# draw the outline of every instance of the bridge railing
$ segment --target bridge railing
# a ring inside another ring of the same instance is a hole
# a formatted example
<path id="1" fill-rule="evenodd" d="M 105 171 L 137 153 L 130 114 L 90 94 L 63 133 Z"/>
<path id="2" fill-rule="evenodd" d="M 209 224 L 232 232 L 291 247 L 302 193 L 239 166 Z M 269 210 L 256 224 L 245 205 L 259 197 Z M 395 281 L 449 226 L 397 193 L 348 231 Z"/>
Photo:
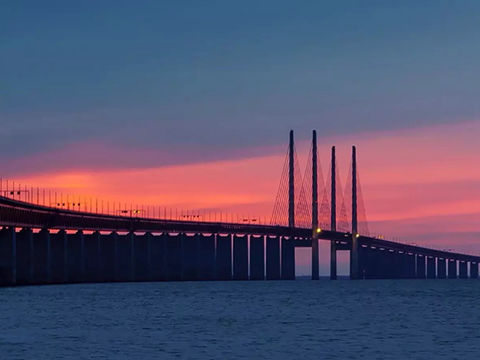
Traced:
<path id="1" fill-rule="evenodd" d="M 145 218 L 163 220 L 188 221 L 199 222 L 217 222 L 237 224 L 270 225 L 266 216 L 253 216 L 249 214 L 239 214 L 216 209 L 211 209 L 207 208 L 199 209 L 172 207 L 150 204 L 145 205 L 104 199 L 92 196 L 66 193 L 57 189 L 34 187 L 3 179 L 0 178 L 0 196 L 10 199 L 48 208 L 66 210 L 94 214 L 99 214 L 124 217 L 129 218 Z"/>

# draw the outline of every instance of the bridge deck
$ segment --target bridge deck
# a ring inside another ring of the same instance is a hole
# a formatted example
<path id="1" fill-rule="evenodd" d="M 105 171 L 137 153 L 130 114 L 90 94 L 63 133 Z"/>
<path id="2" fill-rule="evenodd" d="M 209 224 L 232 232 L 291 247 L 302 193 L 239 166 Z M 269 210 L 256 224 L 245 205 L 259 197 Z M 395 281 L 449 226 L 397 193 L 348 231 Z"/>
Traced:
<path id="1" fill-rule="evenodd" d="M 291 237 L 295 238 L 295 247 L 311 247 L 311 240 L 312 230 L 304 228 L 280 226 L 226 223 L 222 222 L 210 222 L 165 220 L 137 217 L 132 217 L 98 214 L 46 207 L 23 202 L 0 196 L 0 226 L 78 230 L 109 231 L 145 232 L 194 233 L 242 234 L 257 235 Z M 399 251 L 462 261 L 480 262 L 480 256 L 456 253 L 411 245 L 365 236 L 359 236 L 359 245 L 389 249 Z M 336 241 L 339 249 L 348 250 L 351 246 L 352 237 L 350 233 L 322 230 L 319 236 L 319 240 Z"/>

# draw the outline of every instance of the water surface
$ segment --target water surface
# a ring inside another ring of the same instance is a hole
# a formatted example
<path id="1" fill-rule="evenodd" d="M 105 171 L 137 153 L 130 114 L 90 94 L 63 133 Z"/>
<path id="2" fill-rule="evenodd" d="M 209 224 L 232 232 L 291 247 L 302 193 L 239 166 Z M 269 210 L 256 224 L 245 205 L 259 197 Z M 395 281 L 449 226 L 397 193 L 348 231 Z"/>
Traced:
<path id="1" fill-rule="evenodd" d="M 136 283 L 88 284 L 0 288 L 0 359 L 186 359 L 431 359 L 468 359 L 480 356 L 480 280 L 440 280 L 302 281 Z"/>

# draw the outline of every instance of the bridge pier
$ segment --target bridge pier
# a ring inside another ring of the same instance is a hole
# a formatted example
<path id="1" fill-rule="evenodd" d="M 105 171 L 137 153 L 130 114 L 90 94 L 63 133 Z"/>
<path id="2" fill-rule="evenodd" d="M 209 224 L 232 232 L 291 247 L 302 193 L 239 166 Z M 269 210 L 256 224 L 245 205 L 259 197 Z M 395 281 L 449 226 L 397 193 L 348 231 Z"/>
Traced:
<path id="1" fill-rule="evenodd" d="M 332 280 L 336 280 L 337 278 L 337 253 L 336 255 L 337 246 L 336 241 L 331 241 L 330 252 L 330 279 Z"/>
<path id="2" fill-rule="evenodd" d="M 51 256 L 52 278 L 52 283 L 63 283 L 68 282 L 67 259 L 67 235 L 65 230 L 61 230 L 55 234 L 50 234 L 51 242 Z"/>
<path id="3" fill-rule="evenodd" d="M 451 279 L 456 279 L 457 277 L 457 261 L 453 259 L 449 259 L 448 262 L 448 278 Z"/>
<path id="4" fill-rule="evenodd" d="M 385 249 L 380 251 L 378 254 L 380 256 L 378 260 L 379 264 L 378 273 L 380 279 L 390 279 L 391 263 L 390 255 L 388 249 Z"/>
<path id="5" fill-rule="evenodd" d="M 479 274 L 479 267 L 477 262 L 470 262 L 470 278 L 473 279 L 477 279 Z"/>
<path id="6" fill-rule="evenodd" d="M 76 283 L 84 281 L 85 267 L 85 247 L 83 231 L 79 230 L 74 234 L 67 234 L 66 236 L 67 252 L 67 266 L 68 282 Z"/>
<path id="7" fill-rule="evenodd" d="M 116 280 L 115 272 L 116 268 L 116 255 L 117 249 L 116 238 L 118 235 L 114 232 L 108 234 L 100 234 L 100 257 L 101 271 L 98 277 L 102 282 L 112 282 Z"/>
<path id="8" fill-rule="evenodd" d="M 233 280 L 248 280 L 248 242 L 247 235 L 239 236 L 234 234 L 233 241 L 233 254 L 234 252 L 233 261 Z"/>
<path id="9" fill-rule="evenodd" d="M 85 256 L 84 265 L 85 270 L 84 273 L 83 281 L 92 282 L 101 281 L 101 277 L 100 275 L 102 267 L 102 261 L 100 251 L 100 232 L 95 232 L 88 235 L 83 235 L 84 241 L 84 252 Z"/>
<path id="10" fill-rule="evenodd" d="M 417 279 L 425 279 L 426 277 L 426 271 L 425 256 L 421 254 L 417 254 L 416 257 L 416 275 Z"/>
<path id="11" fill-rule="evenodd" d="M 467 269 L 467 262 L 465 261 L 459 261 L 459 278 L 462 279 L 466 279 L 468 278 Z"/>
<path id="12" fill-rule="evenodd" d="M 17 278 L 16 271 L 17 273 L 17 259 L 16 236 L 15 227 L 4 227 L 0 232 L 0 286 L 5 285 L 15 285 Z"/>
<path id="13" fill-rule="evenodd" d="M 51 279 L 51 257 L 50 234 L 47 229 L 43 229 L 39 232 L 33 234 L 34 242 L 34 282 L 37 284 L 43 284 L 50 283 Z"/>
<path id="14" fill-rule="evenodd" d="M 377 266 L 376 270 L 377 275 L 376 278 L 379 279 L 386 279 L 390 278 L 391 264 L 389 253 L 390 252 L 386 249 L 379 249 L 376 255 L 377 255 Z"/>
<path id="15" fill-rule="evenodd" d="M 150 279 L 153 281 L 163 281 L 167 280 L 167 260 L 166 239 L 168 238 L 168 234 L 163 233 L 160 235 L 154 235 L 149 233 L 150 241 L 150 268 L 149 266 Z"/>
<path id="16" fill-rule="evenodd" d="M 186 234 L 181 234 L 181 238 L 183 253 L 183 263 L 182 280 L 186 281 L 190 281 L 197 280 L 198 268 L 198 247 L 197 234 L 190 236 Z"/>
<path id="17" fill-rule="evenodd" d="M 436 277 L 436 266 L 435 262 L 436 258 L 431 256 L 428 256 L 427 259 L 427 279 L 435 279 Z"/>
<path id="18" fill-rule="evenodd" d="M 363 246 L 359 245 L 359 261 L 358 265 L 359 279 L 366 279 L 367 263 L 368 258 L 367 257 L 368 248 Z"/>
<path id="19" fill-rule="evenodd" d="M 367 247 L 367 256 L 366 275 L 365 275 L 367 279 L 378 279 L 379 277 L 379 260 L 378 249 L 374 249 L 369 247 Z"/>
<path id="20" fill-rule="evenodd" d="M 146 281 L 151 280 L 151 260 L 150 256 L 151 252 L 151 241 L 152 235 L 148 231 L 143 235 L 135 235 L 134 240 L 135 268 L 134 275 L 135 273 L 135 281 Z"/>
<path id="21" fill-rule="evenodd" d="M 446 259 L 444 258 L 439 258 L 438 257 L 437 262 L 438 279 L 446 279 L 447 277 L 446 263 Z"/>
<path id="22" fill-rule="evenodd" d="M 395 278 L 400 279 L 404 279 L 408 278 L 408 269 L 406 265 L 407 264 L 406 257 L 405 253 L 396 251 L 395 255 L 396 275 Z"/>
<path id="23" fill-rule="evenodd" d="M 403 253 L 397 252 L 399 251 L 394 251 L 393 254 L 393 260 L 392 262 L 394 266 L 392 278 L 397 279 L 402 279 L 403 277 L 403 271 L 404 267 L 403 262 Z"/>
<path id="24" fill-rule="evenodd" d="M 115 270 L 115 280 L 118 282 L 127 282 L 134 281 L 135 277 L 135 265 L 134 242 L 135 233 L 130 232 L 125 235 L 117 235 L 116 240 L 116 247 Z"/>
<path id="25" fill-rule="evenodd" d="M 217 234 L 216 254 L 216 258 L 215 262 L 216 266 L 216 280 L 232 280 L 232 238 L 231 234 L 225 235 Z"/>
<path id="26" fill-rule="evenodd" d="M 414 254 L 412 253 L 408 253 L 406 254 L 407 270 L 408 274 L 407 278 L 410 279 L 415 279 L 416 277 L 416 259 Z"/>
<path id="27" fill-rule="evenodd" d="M 350 279 L 354 280 L 360 278 L 359 261 L 359 249 L 358 238 L 354 235 L 352 235 L 352 246 L 350 252 Z"/>
<path id="28" fill-rule="evenodd" d="M 398 264 L 397 259 L 397 252 L 394 250 L 389 250 L 389 258 L 390 262 L 389 267 L 389 279 L 397 279 L 399 276 L 400 264 Z"/>
<path id="29" fill-rule="evenodd" d="M 215 235 L 213 234 L 206 236 L 202 234 L 199 234 L 196 236 L 198 253 L 197 260 L 198 271 L 197 274 L 197 280 L 205 280 L 209 281 L 214 279 L 215 271 Z"/>
<path id="30" fill-rule="evenodd" d="M 16 233 L 16 254 L 17 258 L 16 269 L 16 283 L 21 285 L 33 283 L 34 270 L 33 267 L 33 236 L 31 228 L 23 228 L 20 232 Z"/>
<path id="31" fill-rule="evenodd" d="M 288 238 L 282 237 L 281 246 L 281 278 L 284 280 L 295 280 L 295 247 L 293 243 L 294 238 Z"/>
<path id="32" fill-rule="evenodd" d="M 165 235 L 165 248 L 166 252 L 165 256 L 166 260 L 166 279 L 169 281 L 177 281 L 182 280 L 182 269 L 183 265 L 182 252 L 182 238 L 184 234 L 179 234 L 175 236 L 167 233 Z"/>
<path id="33" fill-rule="evenodd" d="M 265 280 L 264 271 L 264 236 L 250 236 L 250 280 Z"/>
<path id="34" fill-rule="evenodd" d="M 271 237 L 269 235 L 266 239 L 266 280 L 280 280 L 280 242 L 279 237 Z"/>

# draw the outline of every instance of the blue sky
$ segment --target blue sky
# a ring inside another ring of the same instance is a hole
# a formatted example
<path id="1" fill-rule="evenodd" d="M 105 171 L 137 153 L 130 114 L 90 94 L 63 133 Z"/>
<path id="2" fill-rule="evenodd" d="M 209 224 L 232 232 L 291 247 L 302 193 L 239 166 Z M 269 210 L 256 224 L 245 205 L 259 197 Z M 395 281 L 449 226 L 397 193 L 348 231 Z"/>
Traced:
<path id="1" fill-rule="evenodd" d="M 288 129 L 296 128 L 298 137 L 308 138 L 311 128 L 317 128 L 321 137 L 478 119 L 480 86 L 480 1 L 128 1 L 4 1 L 0 5 L 0 157 L 5 161 L 46 151 L 61 149 L 71 143 L 100 141 L 118 146 L 152 149 L 178 154 L 173 161 L 188 162 L 196 157 L 223 158 L 268 145 L 284 144 Z M 157 158 L 159 166 L 167 160 Z"/>

